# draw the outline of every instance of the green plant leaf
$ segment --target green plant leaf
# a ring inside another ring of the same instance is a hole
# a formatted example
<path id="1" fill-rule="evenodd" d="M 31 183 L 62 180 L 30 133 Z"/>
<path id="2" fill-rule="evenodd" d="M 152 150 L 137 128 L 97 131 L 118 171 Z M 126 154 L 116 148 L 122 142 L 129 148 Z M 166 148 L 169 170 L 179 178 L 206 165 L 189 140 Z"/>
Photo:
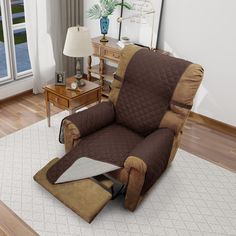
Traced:
<path id="1" fill-rule="evenodd" d="M 114 11 L 116 7 L 117 0 L 107 0 L 107 4 L 108 3 L 105 7 L 104 5 L 105 11 L 104 12 L 104 16 L 107 16 L 112 15 L 112 14 Z"/>
<path id="2" fill-rule="evenodd" d="M 87 15 L 89 18 L 94 19 L 98 19 L 102 17 L 103 16 L 107 16 L 112 15 L 117 6 L 122 6 L 122 5 L 126 8 L 130 10 L 133 9 L 133 6 L 127 2 L 124 2 L 123 5 L 120 1 L 116 0 L 99 0 L 99 3 L 101 4 L 95 4 L 88 10 Z"/>
<path id="3" fill-rule="evenodd" d="M 102 10 L 99 4 L 94 4 L 87 12 L 87 16 L 92 19 L 97 19 L 101 18 L 102 14 Z"/>

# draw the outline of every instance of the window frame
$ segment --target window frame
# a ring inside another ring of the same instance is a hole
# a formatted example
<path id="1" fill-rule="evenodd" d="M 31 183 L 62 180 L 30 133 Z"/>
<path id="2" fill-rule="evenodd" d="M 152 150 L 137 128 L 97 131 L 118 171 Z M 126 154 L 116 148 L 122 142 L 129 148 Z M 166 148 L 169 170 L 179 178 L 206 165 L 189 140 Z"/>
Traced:
<path id="1" fill-rule="evenodd" d="M 1 11 L 2 23 L 3 32 L 4 44 L 5 53 L 7 70 L 7 76 L 1 78 L 0 84 L 1 83 L 8 82 L 14 80 L 12 71 L 13 67 L 11 57 L 9 41 L 9 30 L 7 30 L 8 28 L 8 22 L 7 18 L 8 18 L 6 13 L 6 9 L 7 7 L 4 0 L 0 0 Z"/>
<path id="2" fill-rule="evenodd" d="M 14 38 L 14 32 L 15 30 L 24 29 L 26 30 L 26 24 L 25 22 L 21 23 L 13 24 L 12 10 L 11 5 L 11 0 L 0 0 L 1 11 L 2 15 L 2 21 L 3 33 L 5 50 L 7 69 L 7 76 L 5 77 L 0 78 L 0 86 L 3 84 L 15 81 L 32 76 L 32 69 L 17 73 L 17 69 L 16 54 Z"/>

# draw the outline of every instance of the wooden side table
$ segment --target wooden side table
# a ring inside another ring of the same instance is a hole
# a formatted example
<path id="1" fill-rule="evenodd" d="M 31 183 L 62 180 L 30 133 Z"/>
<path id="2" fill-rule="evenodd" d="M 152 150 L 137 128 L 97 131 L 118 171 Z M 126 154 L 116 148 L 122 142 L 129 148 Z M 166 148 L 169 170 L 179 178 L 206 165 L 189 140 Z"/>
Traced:
<path id="1" fill-rule="evenodd" d="M 101 86 L 95 83 L 86 80 L 86 85 L 76 90 L 72 90 L 65 88 L 76 79 L 74 77 L 71 77 L 67 79 L 66 86 L 60 86 L 52 84 L 53 85 L 48 85 L 44 87 L 44 91 L 46 106 L 46 111 L 48 122 L 48 126 L 50 127 L 50 119 L 51 115 L 50 112 L 50 106 L 51 102 L 53 104 L 57 107 L 63 110 L 68 110 L 71 114 L 73 113 L 78 109 L 87 105 L 97 102 L 101 102 Z"/>

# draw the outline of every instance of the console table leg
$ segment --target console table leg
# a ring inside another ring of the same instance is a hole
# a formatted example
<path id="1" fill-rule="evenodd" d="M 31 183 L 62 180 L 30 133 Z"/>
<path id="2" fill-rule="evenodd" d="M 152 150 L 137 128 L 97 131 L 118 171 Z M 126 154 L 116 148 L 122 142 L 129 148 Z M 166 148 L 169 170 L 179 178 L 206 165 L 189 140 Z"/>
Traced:
<path id="1" fill-rule="evenodd" d="M 91 71 L 90 71 L 92 67 L 91 64 L 92 66 L 92 58 L 90 55 L 88 58 L 88 74 L 87 78 L 90 82 L 91 80 Z"/>
<path id="2" fill-rule="evenodd" d="M 102 59 L 100 58 L 99 70 L 100 76 L 101 85 L 104 86 L 104 79 L 103 75 L 104 73 L 105 63 L 104 59 Z"/>
<path id="3" fill-rule="evenodd" d="M 48 123 L 48 127 L 51 127 L 51 123 L 50 110 L 50 103 L 48 100 L 46 106 L 47 119 Z"/>
<path id="4" fill-rule="evenodd" d="M 50 122 L 51 124 L 50 119 L 50 103 L 48 97 L 48 93 L 49 92 L 45 91 L 45 98 L 46 112 L 47 119 L 48 123 L 48 127 L 52 126 L 51 125 Z"/>

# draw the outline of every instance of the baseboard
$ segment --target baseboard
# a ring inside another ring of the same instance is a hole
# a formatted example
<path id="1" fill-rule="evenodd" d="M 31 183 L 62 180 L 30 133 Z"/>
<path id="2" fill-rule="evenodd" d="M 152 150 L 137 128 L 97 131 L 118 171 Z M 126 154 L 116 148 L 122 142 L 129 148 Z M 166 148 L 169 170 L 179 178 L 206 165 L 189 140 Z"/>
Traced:
<path id="1" fill-rule="evenodd" d="M 208 117 L 194 112 L 190 112 L 190 114 L 189 119 L 197 123 L 213 129 L 231 136 L 236 137 L 236 127 L 222 122 Z"/>
<path id="2" fill-rule="evenodd" d="M 22 79 L 14 81 L 13 81 L 10 83 L 5 84 L 0 86 L 0 101 L 1 101 L 9 97 L 16 96 L 14 95 L 19 94 L 21 93 L 29 90 L 33 88 L 33 81 L 32 77 L 29 77 Z"/>
<path id="3" fill-rule="evenodd" d="M 15 98 L 26 94 L 33 93 L 33 89 L 28 89 L 30 90 L 27 90 L 23 92 L 21 92 L 6 98 L 0 100 L 2 102 L 4 102 L 15 99 Z"/>

